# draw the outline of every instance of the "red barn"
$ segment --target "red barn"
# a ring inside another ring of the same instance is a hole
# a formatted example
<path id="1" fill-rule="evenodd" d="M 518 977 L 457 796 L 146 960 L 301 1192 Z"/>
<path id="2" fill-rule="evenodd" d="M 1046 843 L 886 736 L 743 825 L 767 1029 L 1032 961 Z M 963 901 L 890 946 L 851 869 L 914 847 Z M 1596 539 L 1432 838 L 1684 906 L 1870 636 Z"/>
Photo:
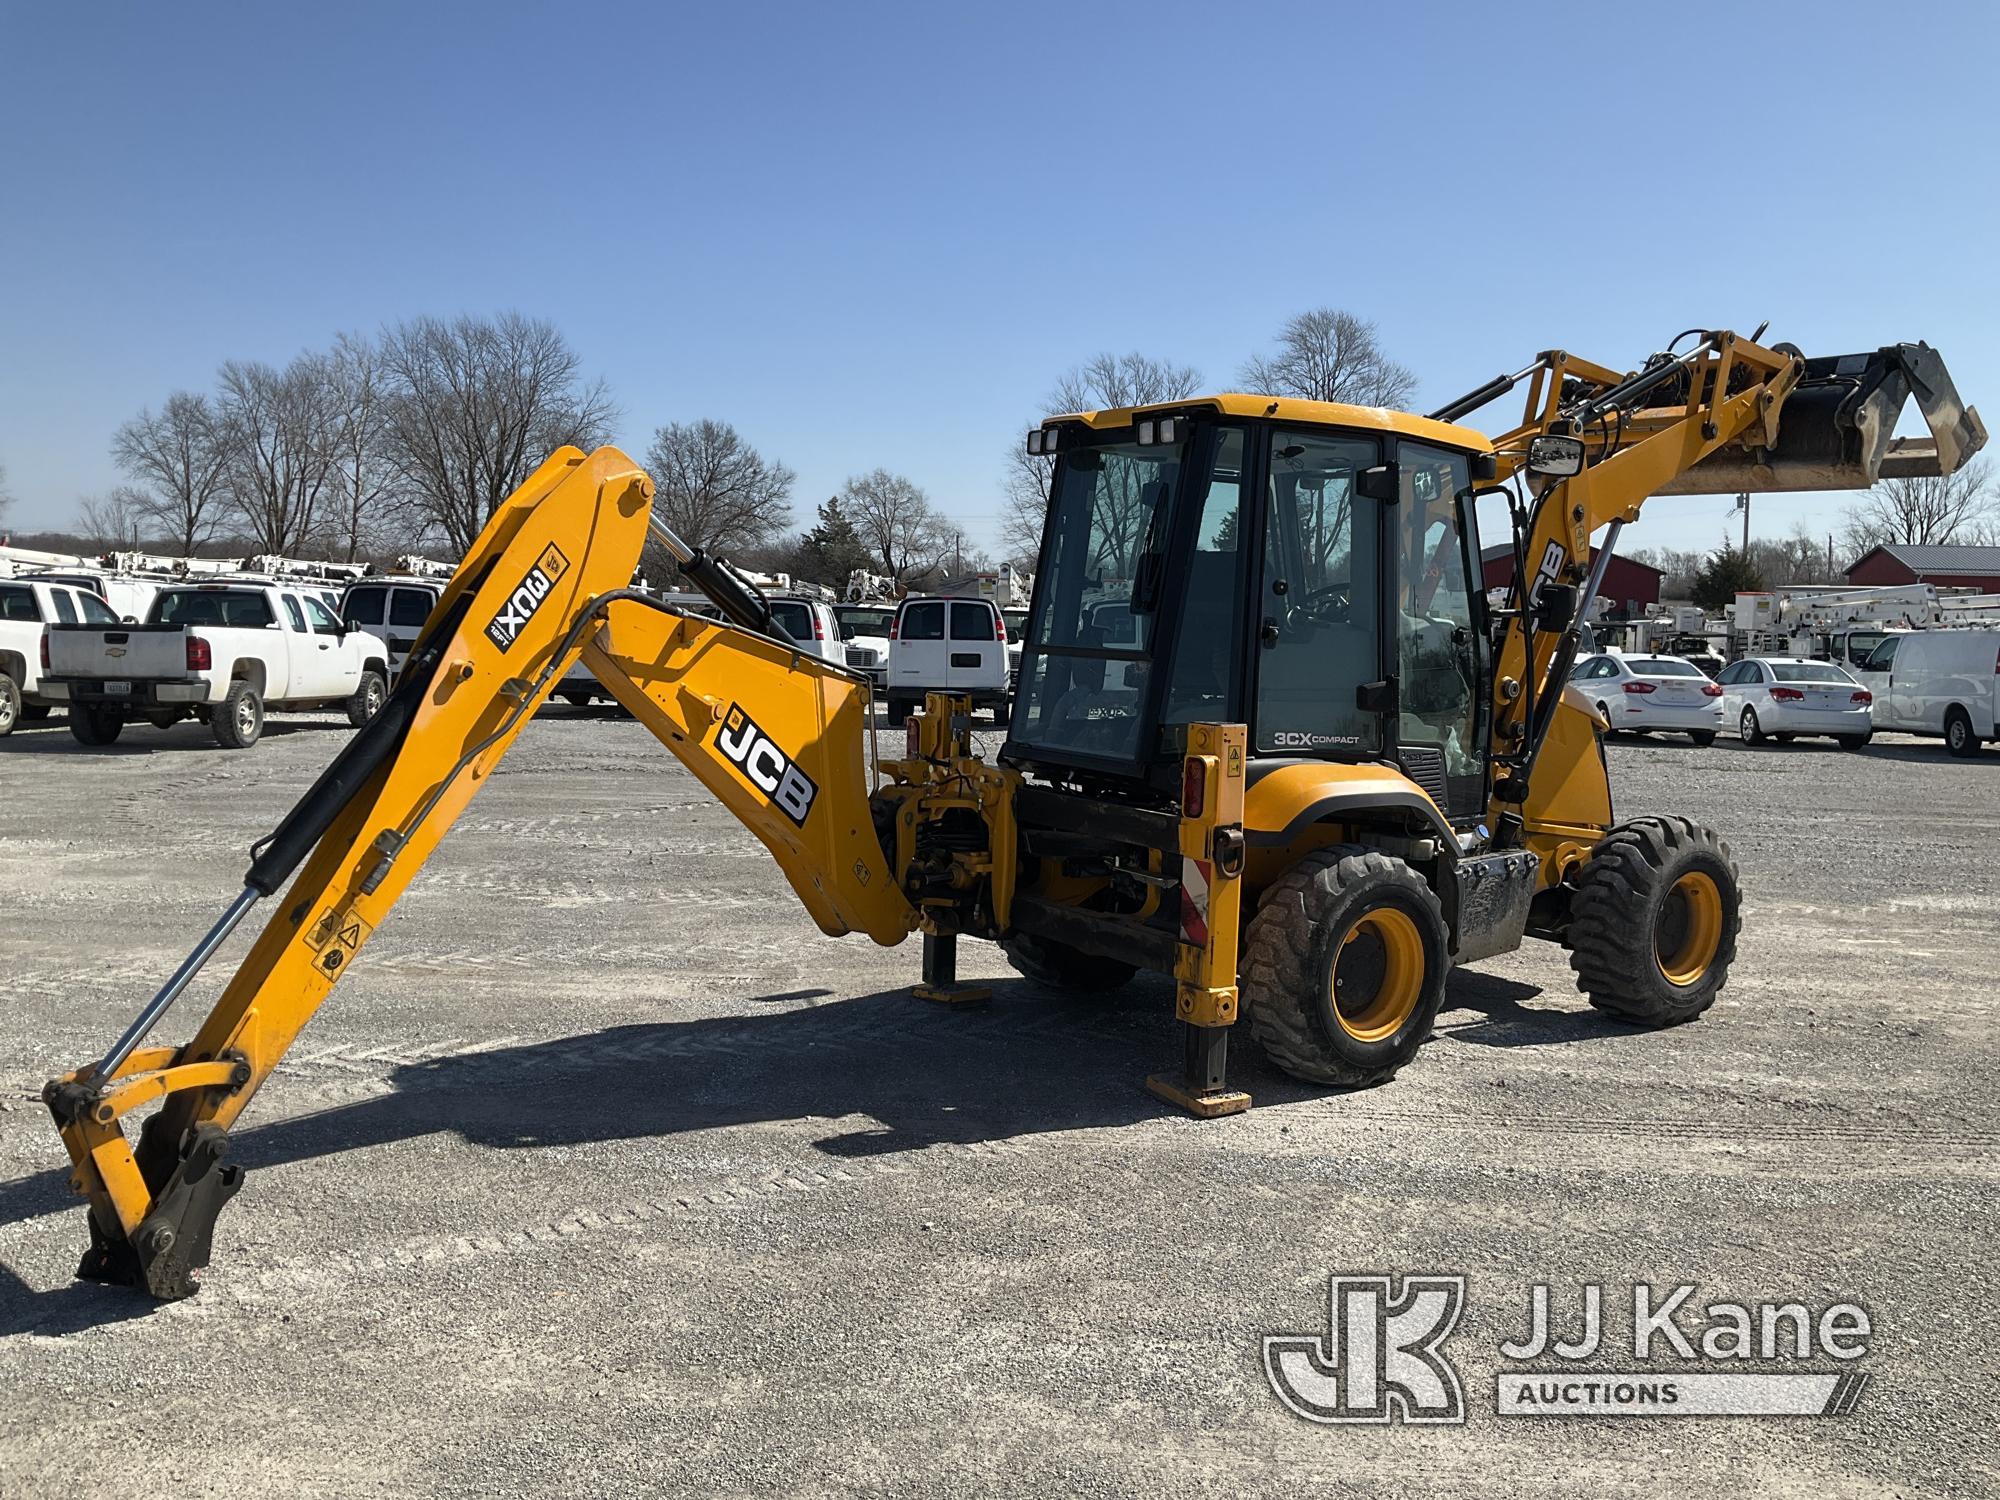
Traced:
<path id="1" fill-rule="evenodd" d="M 1600 593 L 1611 600 L 1625 615 L 1637 615 L 1659 602 L 1663 571 L 1615 553 L 1608 564 Z M 1485 589 L 1508 587 L 1513 577 L 1513 550 L 1510 543 L 1484 548 L 1481 555 Z"/>
<path id="2" fill-rule="evenodd" d="M 1942 588 L 1968 588 L 1981 592 L 2000 592 L 2000 546 L 1887 544 L 1874 547 L 1845 570 L 1849 581 L 1859 586 L 1881 586 L 1923 582 Z"/>

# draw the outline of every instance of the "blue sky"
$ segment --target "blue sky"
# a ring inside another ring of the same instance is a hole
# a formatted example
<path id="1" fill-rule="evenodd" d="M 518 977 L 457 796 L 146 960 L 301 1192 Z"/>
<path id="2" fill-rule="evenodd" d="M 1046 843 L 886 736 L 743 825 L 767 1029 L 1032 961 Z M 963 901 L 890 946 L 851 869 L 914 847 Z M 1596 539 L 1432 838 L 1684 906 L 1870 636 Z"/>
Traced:
<path id="1" fill-rule="evenodd" d="M 1291 312 L 1331 304 L 1371 317 L 1433 405 L 1555 344 L 1622 367 L 1692 324 L 1771 329 L 1817 354 L 1923 337 L 1943 350 L 1965 396 L 2000 414 L 1993 62 L 2000 8 L 1982 4 L 1695 7 L 1365 5 L 733 6 L 433 4 L 69 6 L 9 2 L 0 13 L 6 76 L 0 234 L 0 447 L 20 529 L 63 523 L 79 497 L 118 482 L 107 444 L 117 423 L 178 387 L 206 388 L 224 358 L 272 359 L 410 314 L 518 309 L 557 322 L 624 408 L 618 440 L 637 453 L 662 421 L 717 416 L 798 471 L 801 516 L 852 472 L 882 465 L 909 474 L 976 536 L 991 537 L 1006 453 L 1059 373 L 1095 352 L 1137 350 L 1195 365 L 1220 390 Z M 1724 534 L 1729 499 L 1657 500 L 1625 545 L 1712 545 Z M 1832 528 L 1844 496 L 1760 497 L 1757 532 Z"/>

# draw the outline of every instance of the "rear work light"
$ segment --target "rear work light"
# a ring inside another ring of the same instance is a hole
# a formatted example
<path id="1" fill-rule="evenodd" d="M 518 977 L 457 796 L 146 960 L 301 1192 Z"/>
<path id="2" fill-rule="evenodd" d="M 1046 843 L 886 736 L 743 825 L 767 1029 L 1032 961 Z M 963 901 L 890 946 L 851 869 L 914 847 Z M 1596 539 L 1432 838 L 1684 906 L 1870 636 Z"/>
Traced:
<path id="1" fill-rule="evenodd" d="M 45 629 L 41 636 L 39 650 L 40 666 L 46 671 L 50 666 L 50 652 L 48 635 Z"/>
<path id="2" fill-rule="evenodd" d="M 1704 696 L 1714 698 L 1724 697 L 1724 689 L 1718 684 L 1712 682 L 1704 684 L 1701 690 Z"/>
<path id="3" fill-rule="evenodd" d="M 1623 684 L 1623 691 L 1629 694 L 1650 694 L 1655 692 L 1656 688 L 1653 684 L 1642 682 L 1632 681 Z"/>
<path id="4" fill-rule="evenodd" d="M 185 641 L 185 665 L 189 671 L 202 671 L 211 669 L 213 663 L 211 645 L 205 638 L 195 635 L 188 635 Z"/>
<path id="5" fill-rule="evenodd" d="M 1858 704 L 1871 704 L 1874 696 L 1870 690 L 1860 689 L 1851 694 L 1851 702 Z"/>
<path id="6" fill-rule="evenodd" d="M 1787 687 L 1779 686 L 1772 689 L 1771 695 L 1774 700 L 1781 701 L 1794 701 L 1803 700 L 1805 696 L 1803 690 Z"/>
<path id="7" fill-rule="evenodd" d="M 1198 818 L 1203 815 L 1205 804 L 1206 769 L 1203 758 L 1191 756 L 1184 759 L 1183 785 L 1181 815 L 1186 818 Z"/>

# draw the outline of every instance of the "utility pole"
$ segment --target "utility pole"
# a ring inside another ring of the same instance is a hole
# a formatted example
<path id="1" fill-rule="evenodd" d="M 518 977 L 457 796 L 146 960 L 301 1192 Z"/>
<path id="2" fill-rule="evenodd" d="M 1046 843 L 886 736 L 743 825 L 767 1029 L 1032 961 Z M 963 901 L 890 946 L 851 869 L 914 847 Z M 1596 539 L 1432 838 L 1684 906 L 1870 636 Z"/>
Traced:
<path id="1" fill-rule="evenodd" d="M 1743 531 L 1742 550 L 1747 558 L 1750 535 L 1750 493 L 1742 492 L 1737 495 L 1737 502 L 1743 513 Z"/>

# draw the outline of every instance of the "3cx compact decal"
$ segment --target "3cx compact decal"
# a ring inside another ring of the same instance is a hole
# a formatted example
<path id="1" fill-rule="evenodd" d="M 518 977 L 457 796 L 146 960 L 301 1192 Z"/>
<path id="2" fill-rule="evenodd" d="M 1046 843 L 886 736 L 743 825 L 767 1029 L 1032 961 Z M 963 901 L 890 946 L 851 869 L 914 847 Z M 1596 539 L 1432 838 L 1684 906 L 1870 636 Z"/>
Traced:
<path id="1" fill-rule="evenodd" d="M 512 646 L 550 592 L 569 567 L 568 560 L 556 545 L 550 544 L 503 604 L 484 632 L 503 653 Z"/>

